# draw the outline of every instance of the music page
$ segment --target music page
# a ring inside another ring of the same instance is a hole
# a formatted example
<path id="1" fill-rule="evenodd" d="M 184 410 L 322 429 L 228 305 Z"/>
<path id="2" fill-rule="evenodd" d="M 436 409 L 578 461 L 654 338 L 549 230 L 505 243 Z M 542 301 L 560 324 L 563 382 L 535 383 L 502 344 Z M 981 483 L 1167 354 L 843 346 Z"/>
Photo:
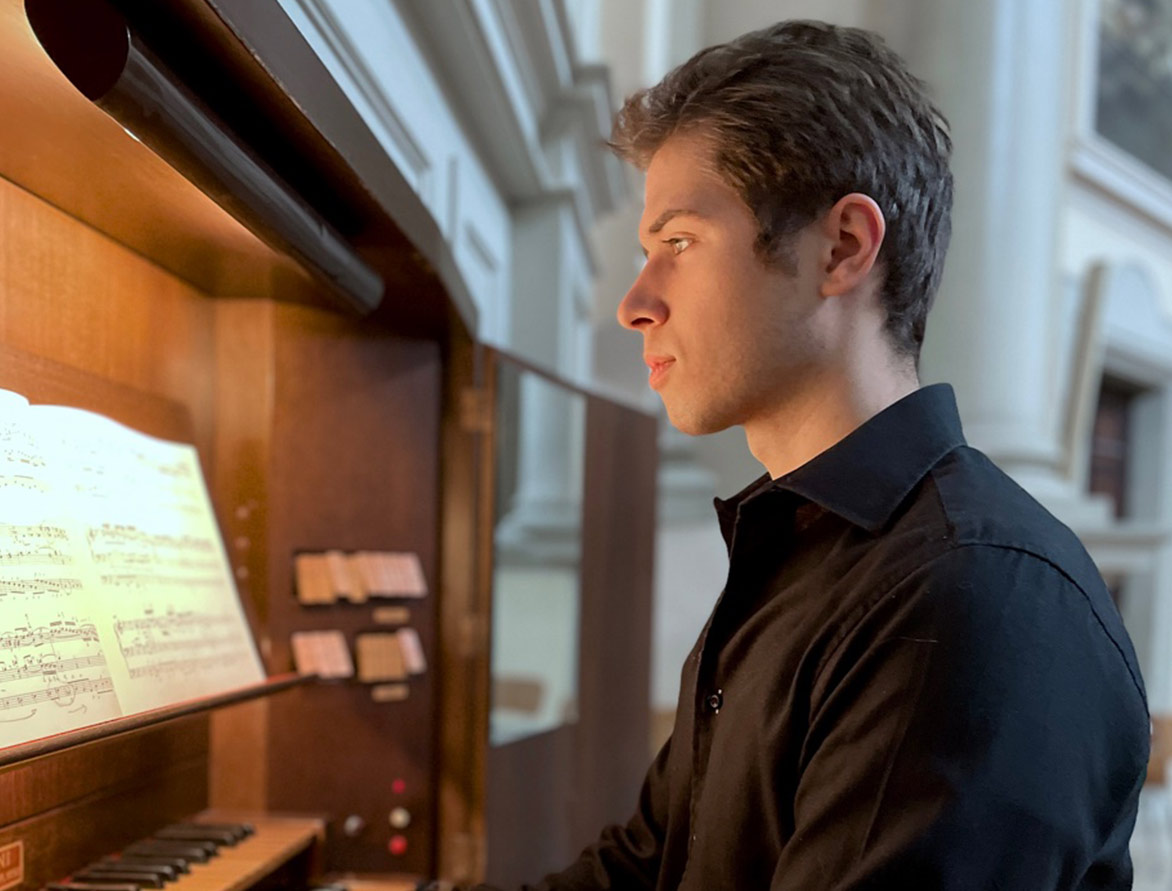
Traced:
<path id="1" fill-rule="evenodd" d="M 236 592 L 194 447 L 155 439 L 88 411 L 54 406 L 31 406 L 0 390 L 0 610 L 0 746 L 262 681 L 263 671 Z"/>

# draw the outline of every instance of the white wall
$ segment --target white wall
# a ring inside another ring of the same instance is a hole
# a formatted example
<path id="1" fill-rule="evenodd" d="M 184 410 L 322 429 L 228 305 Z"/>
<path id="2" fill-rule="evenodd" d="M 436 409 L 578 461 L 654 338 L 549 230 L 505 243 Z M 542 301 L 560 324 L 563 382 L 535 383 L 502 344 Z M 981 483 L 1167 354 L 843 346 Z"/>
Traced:
<path id="1" fill-rule="evenodd" d="M 468 131 L 453 110 L 440 79 L 430 67 L 407 20 L 393 4 L 371 0 L 278 0 L 423 202 L 453 248 L 454 257 L 480 315 L 481 330 L 496 337 L 507 321 L 511 291 L 511 230 L 508 209 L 481 160 Z"/>

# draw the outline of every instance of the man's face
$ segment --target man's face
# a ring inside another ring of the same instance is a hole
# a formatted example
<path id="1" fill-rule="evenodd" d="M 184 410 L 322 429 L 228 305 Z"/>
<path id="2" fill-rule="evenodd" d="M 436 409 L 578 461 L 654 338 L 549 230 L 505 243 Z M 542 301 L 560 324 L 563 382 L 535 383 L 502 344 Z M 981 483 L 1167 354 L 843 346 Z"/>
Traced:
<path id="1" fill-rule="evenodd" d="M 644 358 L 650 369 L 649 385 L 660 393 L 672 424 L 682 431 L 696 436 L 765 419 L 783 410 L 818 367 L 822 350 L 815 317 L 821 302 L 817 291 L 818 241 L 812 225 L 798 233 L 792 252 L 798 270 L 795 275 L 763 263 L 754 251 L 758 222 L 736 192 L 713 171 L 706 142 L 694 136 L 676 135 L 656 152 L 647 170 L 644 208 L 639 234 L 648 261 L 617 310 L 620 324 L 644 334 Z"/>

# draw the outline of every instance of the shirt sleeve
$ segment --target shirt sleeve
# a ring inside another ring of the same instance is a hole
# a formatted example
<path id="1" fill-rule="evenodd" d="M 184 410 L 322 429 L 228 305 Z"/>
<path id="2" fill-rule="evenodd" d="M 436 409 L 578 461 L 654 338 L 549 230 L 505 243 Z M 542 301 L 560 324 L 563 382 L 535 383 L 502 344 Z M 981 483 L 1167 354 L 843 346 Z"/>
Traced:
<path id="1" fill-rule="evenodd" d="M 635 814 L 625 825 L 611 825 L 602 831 L 598 840 L 585 849 L 574 863 L 561 872 L 548 876 L 535 885 L 523 885 L 520 891 L 635 891 L 655 888 L 663 852 L 668 805 L 668 766 L 671 743 L 670 738 L 663 746 L 649 769 L 642 786 Z M 479 884 L 471 891 L 502 891 L 494 886 Z M 431 885 L 425 891 L 438 891 L 443 886 Z"/>
<path id="2" fill-rule="evenodd" d="M 809 726 L 793 808 L 795 832 L 780 854 L 771 885 L 772 891 L 846 891 L 850 889 L 1000 889 L 1004 891 L 1081 888 L 1131 888 L 1131 866 L 1127 848 L 1148 755 L 1148 718 L 1140 681 L 1104 609 L 1113 609 L 1104 592 L 1091 597 L 1046 561 L 1021 551 L 981 545 L 957 548 L 902 582 L 850 622 L 824 658 L 811 696 Z"/>

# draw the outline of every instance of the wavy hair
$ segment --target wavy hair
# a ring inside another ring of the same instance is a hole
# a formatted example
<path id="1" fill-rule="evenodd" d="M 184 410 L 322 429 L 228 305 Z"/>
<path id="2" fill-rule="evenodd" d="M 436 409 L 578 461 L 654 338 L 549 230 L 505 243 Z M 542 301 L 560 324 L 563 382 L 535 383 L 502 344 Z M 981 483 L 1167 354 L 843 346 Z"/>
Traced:
<path id="1" fill-rule="evenodd" d="M 698 134 L 711 143 L 716 172 L 737 191 L 759 223 L 755 251 L 764 262 L 792 268 L 791 249 L 794 235 L 848 193 L 861 192 L 875 200 L 884 214 L 888 229 L 877 260 L 883 274 L 880 296 L 886 311 L 886 329 L 896 350 L 917 362 L 928 311 L 937 292 L 950 236 L 953 183 L 949 162 L 952 147 L 947 121 L 930 100 L 924 83 L 912 75 L 903 61 L 873 32 L 809 21 L 787 21 L 703 50 L 672 71 L 658 84 L 629 96 L 616 118 L 609 145 L 622 158 L 645 170 L 655 152 L 674 134 Z"/>

